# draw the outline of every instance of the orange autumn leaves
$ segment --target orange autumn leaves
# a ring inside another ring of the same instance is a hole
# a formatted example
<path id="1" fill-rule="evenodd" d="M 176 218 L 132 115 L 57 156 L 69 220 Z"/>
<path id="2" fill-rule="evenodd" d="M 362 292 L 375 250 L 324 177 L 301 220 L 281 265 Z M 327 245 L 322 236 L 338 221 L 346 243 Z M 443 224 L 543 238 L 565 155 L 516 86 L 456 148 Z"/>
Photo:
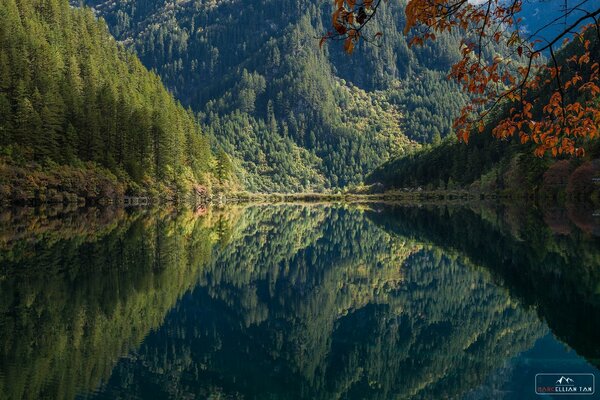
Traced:
<path id="1" fill-rule="evenodd" d="M 449 74 L 471 97 L 471 102 L 462 109 L 453 126 L 460 140 L 467 142 L 474 131 L 483 132 L 490 116 L 504 115 L 491 131 L 494 136 L 501 139 L 517 136 L 522 143 L 535 143 L 535 154 L 539 156 L 564 154 L 576 156 L 583 156 L 586 143 L 600 135 L 600 83 L 598 43 L 594 49 L 589 38 L 593 36 L 600 42 L 600 27 L 597 23 L 582 25 L 587 20 L 597 22 L 600 9 L 588 11 L 573 25 L 551 38 L 541 38 L 526 34 L 520 27 L 521 0 L 486 0 L 482 1 L 452 0 L 409 0 L 405 8 L 406 22 L 404 33 L 411 36 L 410 45 L 421 45 L 445 32 L 460 31 L 463 38 L 460 60 L 453 65 Z M 379 2 L 358 3 L 354 1 L 336 0 L 333 16 L 333 26 L 336 32 L 326 35 L 321 42 L 331 39 L 344 39 L 344 49 L 350 54 L 361 37 L 362 27 L 373 15 Z M 566 43 L 571 36 L 576 39 L 570 46 L 575 55 L 567 59 L 558 60 L 554 52 L 558 46 Z M 368 11 L 368 20 L 357 21 L 357 13 L 362 7 Z M 504 114 L 490 114 L 504 109 Z M 542 62 L 542 55 L 551 60 Z M 585 32 L 591 28 L 596 32 Z"/>
<path id="2" fill-rule="evenodd" d="M 561 154 L 580 156 L 585 154 L 585 147 L 577 144 L 599 136 L 600 116 L 600 109 L 598 101 L 600 95 L 599 78 L 599 63 L 586 61 L 590 55 L 587 49 L 581 56 L 576 55 L 567 60 L 564 66 L 543 66 L 539 75 L 526 84 L 528 89 L 537 90 L 540 85 L 551 85 L 553 80 L 558 80 L 561 75 L 566 75 L 561 71 L 568 69 L 572 63 L 578 64 L 578 69 L 586 66 L 578 63 L 579 59 L 584 64 L 588 63 L 585 80 L 578 71 L 562 83 L 562 90 L 555 88 L 549 98 L 541 104 L 541 116 L 534 118 L 531 112 L 532 107 L 539 101 L 538 99 L 528 100 L 517 97 L 514 99 L 517 106 L 510 109 L 509 117 L 502 120 L 492 131 L 493 135 L 501 138 L 518 134 L 522 143 L 533 141 L 536 145 L 534 153 L 540 157 L 549 152 L 554 156 Z"/>
<path id="3" fill-rule="evenodd" d="M 352 54 L 356 44 L 361 38 L 366 39 L 362 33 L 363 28 L 376 12 L 381 0 L 365 0 L 361 1 L 351 0 L 334 0 L 334 11 L 332 15 L 332 25 L 335 32 L 329 32 L 321 38 L 320 46 L 328 40 L 343 40 L 345 53 Z M 382 33 L 376 33 L 375 38 L 381 37 Z"/>
<path id="4" fill-rule="evenodd" d="M 452 67 L 450 74 L 471 96 L 472 102 L 463 108 L 459 116 L 454 122 L 454 128 L 460 140 L 467 142 L 474 129 L 483 132 L 489 114 L 499 106 L 508 108 L 504 114 L 491 130 L 492 135 L 503 140 L 516 135 L 522 143 L 534 142 L 534 153 L 541 157 L 548 153 L 555 157 L 559 155 L 580 156 L 585 155 L 585 144 L 599 135 L 600 117 L 600 81 L 598 55 L 591 52 L 591 43 L 585 32 L 591 26 L 584 26 L 576 35 L 578 43 L 573 43 L 570 51 L 575 50 L 575 55 L 565 60 L 558 60 L 552 48 L 547 45 L 535 47 L 537 43 L 527 43 L 516 35 L 506 36 L 506 47 L 514 52 L 510 58 L 497 56 L 485 62 L 477 53 L 477 43 L 464 44 L 462 51 L 462 59 Z M 538 62 L 544 47 L 550 52 L 550 61 Z"/>

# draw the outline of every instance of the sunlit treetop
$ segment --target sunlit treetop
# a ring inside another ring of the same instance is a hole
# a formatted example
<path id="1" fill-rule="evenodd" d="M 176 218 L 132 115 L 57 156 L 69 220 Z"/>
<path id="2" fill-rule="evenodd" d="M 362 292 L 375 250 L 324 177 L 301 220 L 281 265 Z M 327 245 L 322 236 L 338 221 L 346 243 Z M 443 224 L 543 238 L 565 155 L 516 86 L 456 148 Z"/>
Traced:
<path id="1" fill-rule="evenodd" d="M 453 125 L 459 140 L 466 142 L 475 130 L 484 131 L 488 115 L 501 107 L 507 107 L 507 113 L 491 131 L 495 137 L 504 139 L 517 135 L 522 143 L 533 141 L 535 145 L 535 154 L 539 156 L 550 153 L 554 156 L 561 154 L 581 156 L 589 140 L 596 139 L 600 132 L 600 50 L 600 4 L 594 0 L 579 0 L 576 5 L 566 1 L 559 15 L 533 33 L 524 29 L 521 16 L 522 0 L 408 0 L 405 10 L 406 16 L 405 35 L 410 36 L 410 45 L 421 45 L 445 32 L 460 31 L 462 38 L 460 52 L 462 58 L 452 66 L 449 76 L 470 94 L 471 102 L 463 108 Z M 375 15 L 384 0 L 335 0 L 332 21 L 333 30 L 322 37 L 321 42 L 341 40 L 347 53 L 352 53 L 359 40 L 369 41 L 380 37 L 382 32 L 368 38 L 364 33 L 364 28 Z M 569 59 L 561 58 L 555 52 L 572 41 Z M 550 96 L 539 96 L 538 92 L 551 91 Z M 493 49 L 491 57 L 486 48 Z"/>

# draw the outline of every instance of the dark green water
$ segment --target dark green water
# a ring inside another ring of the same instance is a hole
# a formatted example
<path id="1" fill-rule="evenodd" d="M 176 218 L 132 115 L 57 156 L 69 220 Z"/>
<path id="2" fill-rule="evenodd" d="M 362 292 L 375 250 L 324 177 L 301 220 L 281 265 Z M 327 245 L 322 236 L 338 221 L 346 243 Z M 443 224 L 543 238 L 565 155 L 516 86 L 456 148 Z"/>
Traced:
<path id="1" fill-rule="evenodd" d="M 84 210 L 69 212 L 5 211 L 0 217 L 0 399 L 418 399 L 533 399 L 536 373 L 594 373 L 600 379 L 600 229 L 591 209 L 533 211 L 523 207 L 496 209 L 313 205 L 254 206 L 196 211 Z"/>

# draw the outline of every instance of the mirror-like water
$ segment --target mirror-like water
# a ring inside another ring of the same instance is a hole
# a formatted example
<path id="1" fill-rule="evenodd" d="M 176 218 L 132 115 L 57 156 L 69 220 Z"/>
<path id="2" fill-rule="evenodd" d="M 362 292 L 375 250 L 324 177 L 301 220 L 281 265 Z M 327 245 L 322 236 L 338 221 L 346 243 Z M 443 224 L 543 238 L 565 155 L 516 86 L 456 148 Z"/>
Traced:
<path id="1" fill-rule="evenodd" d="M 534 393 L 536 373 L 593 373 L 600 379 L 600 236 L 594 220 L 574 211 L 528 211 L 525 207 L 498 210 L 449 207 L 413 208 L 385 205 L 351 206 L 325 205 L 248 205 L 218 210 L 178 211 L 87 210 L 44 217 L 23 209 L 1 215 L 0 252 L 0 399 L 138 398 L 143 399 L 437 399 L 540 398 Z"/>

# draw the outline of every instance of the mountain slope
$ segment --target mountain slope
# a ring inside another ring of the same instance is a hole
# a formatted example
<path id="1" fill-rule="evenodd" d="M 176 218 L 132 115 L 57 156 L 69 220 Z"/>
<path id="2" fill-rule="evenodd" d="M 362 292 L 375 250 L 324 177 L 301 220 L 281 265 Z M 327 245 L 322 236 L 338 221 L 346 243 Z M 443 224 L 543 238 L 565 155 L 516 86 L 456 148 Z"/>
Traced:
<path id="1" fill-rule="evenodd" d="M 445 36 L 428 47 L 410 50 L 401 32 L 404 23 L 403 4 L 387 3 L 371 28 L 372 33 L 382 30 L 386 33 L 380 45 L 360 45 L 352 58 L 342 53 L 342 48 L 334 45 L 322 50 L 318 46 L 318 37 L 328 30 L 331 4 L 306 0 L 210 1 L 176 2 L 168 0 L 148 2 L 86 0 L 106 20 L 116 38 L 134 49 L 147 67 L 155 69 L 172 92 L 184 103 L 200 113 L 206 128 L 226 151 L 234 155 L 239 175 L 249 189 L 262 191 L 311 190 L 340 187 L 361 181 L 365 174 L 390 157 L 415 147 L 413 141 L 425 141 L 449 135 L 451 120 L 465 100 L 456 86 L 444 80 L 449 65 L 457 58 L 458 37 Z"/>
<path id="2" fill-rule="evenodd" d="M 593 183 L 594 178 L 600 177 L 600 144 L 596 138 L 590 137 L 581 142 L 586 149 L 585 157 L 571 157 L 567 155 L 555 157 L 534 157 L 535 142 L 523 144 L 518 137 L 509 137 L 504 140 L 498 140 L 492 136 L 492 129 L 507 116 L 511 104 L 506 103 L 496 111 L 487 119 L 484 131 L 480 134 L 473 133 L 468 145 L 461 143 L 453 136 L 433 146 L 426 146 L 410 155 L 393 158 L 377 168 L 366 177 L 366 183 L 381 183 L 388 188 L 425 187 L 429 189 L 454 189 L 461 187 L 483 192 L 505 191 L 509 194 L 530 195 L 534 194 L 552 198 L 589 199 L 598 201 L 598 186 Z M 541 100 L 532 109 L 534 121 L 543 114 L 543 107 L 556 89 L 553 85 L 544 85 L 528 96 Z M 583 54 L 583 45 L 580 40 L 572 42 L 561 49 L 556 55 L 559 65 L 567 65 L 566 60 L 574 54 Z M 600 44 L 594 33 L 588 33 L 592 62 L 600 61 Z M 571 64 L 562 79 L 566 80 L 577 74 L 584 77 L 590 73 L 584 66 L 576 67 Z M 581 95 L 571 88 L 565 91 L 566 96 L 574 97 Z M 600 97 L 595 100 L 600 102 Z"/>
<path id="3" fill-rule="evenodd" d="M 46 201 L 50 195 L 57 201 L 65 199 L 60 191 L 92 199 L 108 195 L 99 184 L 92 187 L 91 179 L 82 178 L 81 171 L 98 171 L 98 176 L 107 177 L 106 184 L 122 195 L 124 191 L 147 193 L 151 188 L 174 193 L 196 182 L 210 183 L 213 159 L 208 139 L 200 130 L 193 115 L 179 104 L 165 88 L 157 75 L 148 71 L 133 54 L 116 43 L 103 22 L 99 21 L 89 9 L 72 9 L 66 0 L 7 0 L 0 3 L 0 148 L 1 152 L 0 199 L 6 197 L 19 201 Z M 14 188 L 23 185 L 20 167 L 26 171 L 37 167 L 41 172 L 21 189 L 32 192 L 16 196 Z"/>

